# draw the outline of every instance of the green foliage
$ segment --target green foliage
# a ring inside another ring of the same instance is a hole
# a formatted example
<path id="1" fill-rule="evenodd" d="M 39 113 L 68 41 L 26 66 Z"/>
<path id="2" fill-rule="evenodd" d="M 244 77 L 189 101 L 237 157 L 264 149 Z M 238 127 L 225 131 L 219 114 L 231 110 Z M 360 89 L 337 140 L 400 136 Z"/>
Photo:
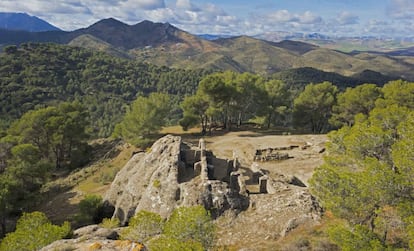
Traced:
<path id="1" fill-rule="evenodd" d="M 328 231 L 331 240 L 344 251 L 352 251 L 356 250 L 365 251 L 376 251 L 387 250 L 382 244 L 377 235 L 373 233 L 365 227 L 360 225 L 356 225 L 351 229 L 341 225 L 332 226 Z"/>
<path id="2" fill-rule="evenodd" d="M 90 223 L 98 223 L 100 220 L 101 212 L 103 203 L 102 198 L 101 196 L 95 195 L 87 195 L 84 199 L 80 201 L 79 206 L 80 213 L 79 214 L 77 218 L 79 222 L 85 224 Z"/>
<path id="3" fill-rule="evenodd" d="M 355 86 L 363 83 L 367 80 L 359 78 L 346 77 L 337 73 L 333 72 L 328 72 L 320 70 L 315 68 L 309 67 L 301 67 L 303 68 L 290 69 L 281 71 L 273 75 L 273 78 L 279 79 L 287 84 L 291 88 L 300 90 L 310 83 L 319 83 L 324 81 L 328 81 L 339 87 L 341 89 L 345 89 L 346 87 Z M 378 78 L 379 82 L 374 82 L 380 85 L 388 81 L 388 80 L 384 75 L 382 80 Z"/>
<path id="4" fill-rule="evenodd" d="M 104 218 L 100 224 L 101 227 L 110 229 L 119 227 L 120 226 L 120 222 L 118 218 L 114 218 L 108 219 L 110 218 Z"/>
<path id="5" fill-rule="evenodd" d="M 383 99 L 378 99 L 376 105 L 379 107 L 385 107 L 392 104 L 397 105 L 401 107 L 406 107 L 412 109 L 414 108 L 414 83 L 401 80 L 395 80 L 397 81 L 392 81 L 384 85 L 381 90 L 383 94 Z"/>
<path id="6" fill-rule="evenodd" d="M 14 251 L 18 250 L 25 251 L 31 251 L 38 250 L 43 247 L 53 242 L 53 241 L 68 237 L 71 232 L 70 224 L 66 222 L 61 226 L 54 225 L 50 223 L 50 222 L 44 214 L 40 212 L 35 212 L 31 213 L 24 213 L 22 217 L 18 220 L 16 228 L 14 232 L 8 234 L 2 241 L 0 245 L 0 251 Z"/>
<path id="7" fill-rule="evenodd" d="M 146 211 L 139 211 L 135 216 L 130 219 L 129 226 L 120 233 L 121 239 L 131 240 L 136 241 L 143 242 L 148 240 L 162 233 L 164 225 L 164 221 L 159 214 Z"/>
<path id="8" fill-rule="evenodd" d="M 338 88 L 334 86 L 329 82 L 325 82 L 318 84 L 310 84 L 306 86 L 304 90 L 294 101 L 294 122 L 297 126 L 304 127 L 310 129 L 314 133 L 322 133 L 328 131 L 328 120 L 330 119 L 332 112 L 332 108 L 336 103 L 336 95 L 338 92 Z"/>
<path id="9" fill-rule="evenodd" d="M 122 122 L 118 124 L 114 133 L 114 136 L 119 136 L 126 140 L 138 145 L 142 139 L 147 137 L 152 134 L 157 133 L 166 122 L 165 120 L 169 111 L 170 105 L 170 100 L 168 94 L 156 93 L 152 93 L 147 97 L 138 97 L 137 100 L 132 103 L 131 108 L 127 112 Z"/>
<path id="10" fill-rule="evenodd" d="M 247 73 L 239 74 L 227 71 L 227 72 L 211 74 L 202 79 L 196 94 L 185 98 L 181 105 L 184 112 L 184 117 L 180 122 L 181 126 L 185 129 L 200 123 L 202 130 L 202 134 L 206 133 L 208 125 L 211 129 L 214 125 L 219 125 L 230 130 L 233 124 L 240 126 L 243 121 L 247 121 L 255 116 L 262 111 L 266 100 L 266 93 L 262 84 L 263 80 L 257 75 Z"/>
<path id="11" fill-rule="evenodd" d="M 267 122 L 267 126 L 269 129 L 271 124 L 278 124 L 276 119 L 281 120 L 287 115 L 292 98 L 292 94 L 288 87 L 285 83 L 280 80 L 271 80 L 264 83 L 264 88 L 267 94 L 266 105 Z"/>
<path id="12" fill-rule="evenodd" d="M 9 213 L 16 209 L 18 205 L 19 193 L 20 188 L 22 184 L 21 185 L 21 180 L 16 179 L 10 172 L 6 172 L 1 174 L 0 175 L 0 221 L 1 227 L 0 231 L 0 236 L 5 236 L 6 232 L 12 230 L 7 228 L 6 221 Z"/>
<path id="13" fill-rule="evenodd" d="M 83 164 L 87 159 L 87 146 L 86 142 L 88 135 L 85 131 L 87 124 L 87 114 L 84 110 L 84 107 L 77 102 L 69 103 L 64 102 L 55 107 L 42 108 L 25 113 L 21 118 L 13 123 L 8 130 L 8 134 L 16 140 L 15 144 L 22 144 L 22 146 L 16 146 L 21 153 L 20 156 L 25 155 L 22 147 L 24 146 L 25 151 L 29 151 L 29 144 L 31 144 L 31 152 L 30 156 L 34 157 L 36 156 L 54 163 L 57 168 L 64 166 L 70 166 L 74 164 L 78 164 L 73 167 L 78 167 L 77 165 Z"/>
<path id="14" fill-rule="evenodd" d="M 329 121 L 333 125 L 339 127 L 345 125 L 351 126 L 355 123 L 354 119 L 355 115 L 360 114 L 367 116 L 371 110 L 375 107 L 375 102 L 378 98 L 382 96 L 381 89 L 377 86 L 373 84 L 365 84 L 352 88 L 347 88 L 345 92 L 338 94 L 337 101 L 333 108 L 333 112 L 332 116 Z"/>
<path id="15" fill-rule="evenodd" d="M 212 247 L 215 237 L 215 227 L 209 213 L 201 206 L 195 206 L 191 207 L 180 207 L 175 209 L 166 223 L 158 214 L 146 211 L 139 211 L 135 216 L 130 219 L 129 226 L 123 230 L 120 234 L 121 239 L 144 242 L 148 242 L 148 245 L 151 250 L 192 250 L 196 251 L 201 250 L 207 250 Z"/>
<path id="16" fill-rule="evenodd" d="M 413 243 L 412 221 L 414 214 L 413 192 L 414 176 L 413 160 L 414 134 L 414 114 L 411 108 L 412 99 L 408 99 L 404 102 L 397 101 L 393 90 L 393 95 L 385 94 L 390 92 L 389 86 L 385 87 L 384 96 L 376 100 L 376 107 L 370 111 L 368 116 L 359 115 L 355 116 L 355 123 L 350 127 L 346 126 L 328 135 L 330 140 L 327 146 L 328 154 L 325 158 L 325 164 L 316 169 L 310 183 L 312 192 L 322 201 L 323 205 L 337 216 L 346 219 L 350 226 L 347 230 L 339 229 L 337 234 L 332 235 L 338 245 L 345 250 L 354 250 L 359 248 L 363 250 L 381 250 L 385 247 L 390 248 L 406 248 Z M 404 88 L 397 92 L 405 92 Z M 341 246 L 340 241 L 346 246 Z M 397 83 L 389 83 L 393 86 Z"/>
<path id="17" fill-rule="evenodd" d="M 211 219 L 210 214 L 206 211 L 204 207 L 200 206 L 195 206 L 191 207 L 182 207 L 176 208 L 166 223 L 164 230 L 164 234 L 169 237 L 174 238 L 182 242 L 186 242 L 193 241 L 201 243 L 204 249 L 208 249 L 213 245 L 215 237 L 215 227 Z"/>
<path id="18" fill-rule="evenodd" d="M 210 72 L 205 70 L 188 70 L 170 69 L 166 67 L 160 67 L 126 59 L 115 58 L 107 54 L 65 45 L 29 43 L 31 44 L 22 44 L 18 47 L 6 47 L 8 53 L 0 53 L 0 129 L 5 129 L 12 122 L 28 111 L 37 108 L 44 107 L 64 101 L 80 101 L 90 115 L 90 122 L 89 130 L 94 137 L 105 137 L 111 134 L 116 123 L 120 122 L 125 112 L 124 108 L 141 94 L 146 95 L 153 91 L 168 93 L 177 97 L 175 106 L 185 94 L 194 94 L 201 77 Z"/>
<path id="19" fill-rule="evenodd" d="M 206 96 L 199 93 L 195 95 L 191 96 L 186 96 L 180 105 L 183 111 L 183 118 L 179 122 L 182 127 L 185 130 L 200 123 L 202 130 L 203 134 L 206 132 L 207 128 L 208 119 L 207 115 L 207 111 L 209 107 L 209 103 Z"/>

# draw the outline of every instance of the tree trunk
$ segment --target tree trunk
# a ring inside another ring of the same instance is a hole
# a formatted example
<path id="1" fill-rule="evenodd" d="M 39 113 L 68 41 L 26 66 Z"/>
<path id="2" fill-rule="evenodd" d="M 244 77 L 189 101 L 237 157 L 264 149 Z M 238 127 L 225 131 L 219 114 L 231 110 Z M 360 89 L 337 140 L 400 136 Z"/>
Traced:
<path id="1" fill-rule="evenodd" d="M 239 112 L 237 124 L 237 128 L 239 128 L 242 124 L 242 112 Z"/>
<path id="2" fill-rule="evenodd" d="M 268 117 L 267 125 L 267 129 L 270 129 L 272 114 L 272 112 L 269 112 Z"/>

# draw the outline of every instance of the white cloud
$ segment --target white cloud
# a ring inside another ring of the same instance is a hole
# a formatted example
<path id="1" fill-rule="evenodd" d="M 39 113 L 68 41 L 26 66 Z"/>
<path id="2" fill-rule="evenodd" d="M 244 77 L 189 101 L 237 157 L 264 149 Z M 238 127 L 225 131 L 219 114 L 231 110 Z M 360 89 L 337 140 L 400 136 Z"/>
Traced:
<path id="1" fill-rule="evenodd" d="M 201 9 L 192 3 L 191 2 L 190 0 L 177 0 L 176 3 L 177 10 L 178 9 L 186 10 L 190 11 L 197 12 L 201 11 Z"/>
<path id="2" fill-rule="evenodd" d="M 283 23 L 297 21 L 297 20 L 293 14 L 292 14 L 287 10 L 278 10 L 268 15 L 269 21 L 271 21 L 279 23 Z"/>
<path id="3" fill-rule="evenodd" d="M 323 21 L 323 19 L 319 16 L 316 15 L 309 11 L 306 11 L 303 15 L 299 16 L 300 23 L 305 24 L 315 24 L 322 23 Z"/>
<path id="4" fill-rule="evenodd" d="M 336 20 L 340 25 L 349 25 L 358 24 L 359 22 L 359 18 L 358 16 L 346 11 L 340 13 Z"/>
<path id="5" fill-rule="evenodd" d="M 34 15 L 40 15 L 44 13 L 53 13 L 60 14 L 75 13 L 90 14 L 90 9 L 84 4 L 80 1 L 73 0 L 69 1 L 61 0 L 56 1 L 40 0 L 34 0 L 22 2 L 10 0 L 2 0 L 0 3 L 0 9 L 4 9 L 8 11 L 19 12 L 27 12 Z"/>
<path id="6" fill-rule="evenodd" d="M 165 8 L 165 4 L 164 0 L 129 0 L 126 5 L 129 7 L 134 8 L 134 7 L 140 9 L 149 10 L 160 9 Z"/>
<path id="7" fill-rule="evenodd" d="M 309 11 L 307 11 L 302 14 L 298 14 L 292 13 L 287 10 L 278 10 L 274 12 L 267 15 L 266 18 L 270 21 L 278 23 L 292 23 L 292 25 L 303 24 L 309 24 L 322 23 L 323 21 L 321 17 L 316 15 Z"/>
<path id="8" fill-rule="evenodd" d="M 413 19 L 414 17 L 414 1 L 410 0 L 392 0 L 387 12 L 392 18 L 401 19 Z"/>

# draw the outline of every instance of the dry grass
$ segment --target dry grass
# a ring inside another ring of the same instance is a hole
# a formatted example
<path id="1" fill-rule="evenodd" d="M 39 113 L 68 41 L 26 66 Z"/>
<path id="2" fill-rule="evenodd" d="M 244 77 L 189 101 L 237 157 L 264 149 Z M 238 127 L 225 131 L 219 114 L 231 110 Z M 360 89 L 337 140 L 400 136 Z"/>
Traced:
<path id="1" fill-rule="evenodd" d="M 132 155 L 132 152 L 138 149 L 127 144 L 115 144 L 112 141 L 102 140 L 93 143 L 102 145 L 101 149 L 99 145 L 91 158 L 96 160 L 89 166 L 83 168 L 65 177 L 55 180 L 48 185 L 50 191 L 47 194 L 47 202 L 40 206 L 36 209 L 45 213 L 53 222 L 60 223 L 64 221 L 73 219 L 78 212 L 78 203 L 87 195 L 91 194 L 103 196 L 110 186 L 110 184 L 118 171 L 125 165 Z"/>
<path id="2" fill-rule="evenodd" d="M 74 189 L 79 191 L 83 194 L 90 194 L 103 195 L 109 188 L 110 184 L 118 171 L 126 164 L 132 155 L 133 152 L 138 149 L 130 145 L 126 145 L 121 151 L 114 159 L 110 159 L 100 164 L 100 168 L 98 168 L 96 172 L 83 181 L 79 183 L 79 185 L 74 187 Z"/>
<path id="3" fill-rule="evenodd" d="M 201 129 L 197 127 L 192 128 L 188 129 L 190 130 L 184 131 L 181 126 L 178 125 L 174 126 L 165 127 L 161 130 L 161 134 L 167 134 L 180 135 L 195 134 L 199 134 L 201 131 Z"/>

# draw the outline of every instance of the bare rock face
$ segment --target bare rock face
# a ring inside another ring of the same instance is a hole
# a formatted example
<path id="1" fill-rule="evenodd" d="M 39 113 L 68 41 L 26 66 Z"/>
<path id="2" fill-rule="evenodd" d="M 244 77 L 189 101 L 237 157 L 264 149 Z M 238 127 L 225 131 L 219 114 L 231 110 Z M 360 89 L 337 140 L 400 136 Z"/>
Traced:
<path id="1" fill-rule="evenodd" d="M 254 243 L 259 243 L 264 240 L 275 241 L 285 236 L 295 229 L 300 226 L 313 226 L 318 225 L 323 211 L 315 199 L 309 192 L 307 188 L 279 181 L 271 180 L 270 184 L 276 188 L 273 194 L 268 193 L 250 194 L 250 207 L 246 210 L 237 215 L 237 217 L 224 215 L 224 217 L 220 217 L 217 222 L 220 230 L 218 234 L 218 244 L 223 245 L 232 245 L 239 244 L 257 250 L 263 250 L 254 248 Z"/>
<path id="2" fill-rule="evenodd" d="M 79 239 L 74 239 L 60 240 L 56 241 L 49 245 L 39 250 L 42 251 L 64 251 L 68 250 L 77 251 L 87 251 L 91 250 L 110 251 L 147 251 L 147 249 L 142 243 L 125 240 L 94 239 L 78 238 Z"/>
<path id="3" fill-rule="evenodd" d="M 206 156 L 205 152 L 183 143 L 180 137 L 168 135 L 154 143 L 149 152 L 135 154 L 122 170 L 116 176 L 104 198 L 107 208 L 113 207 L 114 211 L 113 216 L 118 217 L 123 225 L 139 210 L 145 210 L 157 213 L 166 219 L 175 208 L 181 206 L 203 205 L 208 209 L 214 208 L 214 214 L 217 216 L 229 209 L 236 210 L 241 210 L 248 207 L 247 197 L 241 195 L 233 189 L 224 181 L 225 175 L 220 180 L 216 178 L 208 161 L 212 163 L 226 163 L 221 167 L 217 166 L 217 173 L 227 173 L 219 168 L 227 169 L 227 161 L 216 161 L 213 156 Z M 197 171 L 197 167 L 205 167 Z"/>
<path id="4" fill-rule="evenodd" d="M 104 199 L 106 203 L 115 207 L 114 215 L 120 219 L 122 223 L 126 223 L 130 217 L 134 215 L 137 210 L 146 210 L 158 213 L 164 217 L 168 216 L 177 204 L 177 194 L 179 190 L 178 181 L 178 168 L 183 164 L 180 160 L 180 153 L 181 137 L 167 136 L 160 139 L 153 145 L 148 153 L 142 153 L 135 154 L 122 170 L 118 173 Z"/>

